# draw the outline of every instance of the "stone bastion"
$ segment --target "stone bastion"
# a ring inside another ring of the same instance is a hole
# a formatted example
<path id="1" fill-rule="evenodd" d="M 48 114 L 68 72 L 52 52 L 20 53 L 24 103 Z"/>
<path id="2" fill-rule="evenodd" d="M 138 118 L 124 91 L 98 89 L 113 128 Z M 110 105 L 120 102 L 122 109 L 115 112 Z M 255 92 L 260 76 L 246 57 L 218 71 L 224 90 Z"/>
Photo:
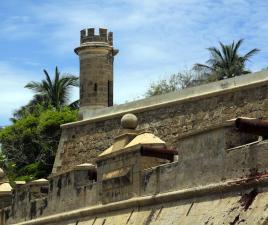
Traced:
<path id="1" fill-rule="evenodd" d="M 33 224 L 64 225 L 131 225 L 176 224 L 203 225 L 222 224 L 230 225 L 241 224 L 268 224 L 268 97 L 268 72 L 264 71 L 241 76 L 116 106 L 112 106 L 112 83 L 113 77 L 112 68 L 113 56 L 118 52 L 113 48 L 112 33 L 108 33 L 106 29 L 100 29 L 98 36 L 91 28 L 81 32 L 80 59 L 89 61 L 83 65 L 82 76 L 86 83 L 80 93 L 82 99 L 81 120 L 76 122 L 62 125 L 62 133 L 51 175 L 46 179 L 41 179 L 29 182 L 17 182 L 13 190 L 9 185 L 4 172 L 0 170 L 0 225 L 14 224 L 27 225 Z M 101 65 L 100 69 L 91 70 L 85 67 L 95 61 Z M 95 72 L 99 76 L 95 81 Z"/>
<path id="2" fill-rule="evenodd" d="M 237 117 L 257 118 L 260 122 L 267 120 L 267 99 L 268 73 L 262 72 L 230 79 L 182 91 L 110 108 L 97 110 L 82 121 L 62 125 L 62 134 L 53 171 L 48 180 L 39 180 L 24 184 L 18 184 L 13 190 L 11 205 L 1 209 L 2 224 L 106 224 L 267 224 L 268 142 L 265 135 L 240 131 L 236 126 Z M 126 113 L 128 120 L 121 119 Z M 127 113 L 135 113 L 136 117 Z"/>

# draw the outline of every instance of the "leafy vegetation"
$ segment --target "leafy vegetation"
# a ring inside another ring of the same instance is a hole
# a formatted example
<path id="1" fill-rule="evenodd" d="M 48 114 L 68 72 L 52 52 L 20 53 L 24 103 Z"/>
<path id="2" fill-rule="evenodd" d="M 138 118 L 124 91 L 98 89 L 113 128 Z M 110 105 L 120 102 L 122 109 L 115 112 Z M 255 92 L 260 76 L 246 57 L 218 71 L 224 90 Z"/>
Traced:
<path id="1" fill-rule="evenodd" d="M 195 64 L 192 70 L 181 72 L 183 73 L 174 74 L 165 79 L 160 80 L 151 84 L 145 95 L 147 97 L 166 93 L 179 90 L 184 88 L 196 86 L 202 84 L 224 79 L 242 75 L 250 72 L 246 67 L 246 62 L 250 60 L 252 56 L 259 52 L 259 49 L 255 48 L 243 55 L 239 54 L 239 49 L 244 40 L 242 39 L 237 42 L 232 42 L 232 44 L 226 45 L 220 42 L 220 48 L 212 47 L 208 48 L 210 55 L 210 59 L 206 61 L 206 64 Z"/>
<path id="2" fill-rule="evenodd" d="M 190 87 L 193 81 L 193 71 L 186 71 L 183 73 L 173 74 L 166 79 L 162 79 L 158 81 L 151 84 L 145 95 L 147 97 L 158 95 L 175 91 L 189 87 Z"/>
<path id="3" fill-rule="evenodd" d="M 51 106 L 47 109 L 43 111 L 38 115 L 33 115 L 29 114 L 16 121 L 12 125 L 5 128 L 0 131 L 0 141 L 2 144 L 2 165 L 8 172 L 8 174 L 11 179 L 24 180 L 30 180 L 45 177 L 50 173 L 53 165 L 55 155 L 60 137 L 60 125 L 64 123 L 72 122 L 77 119 L 77 110 L 72 110 L 68 107 L 64 107 L 58 110 L 57 110 Z"/>
<path id="4" fill-rule="evenodd" d="M 206 74 L 197 72 L 198 71 L 192 70 L 187 70 L 183 72 L 171 75 L 165 79 L 158 80 L 158 81 L 151 84 L 145 95 L 147 97 L 163 94 L 171 92 L 176 91 L 190 87 L 192 87 L 211 82 L 209 78 Z"/>
<path id="5" fill-rule="evenodd" d="M 39 82 L 31 82 L 24 86 L 36 92 L 33 98 L 28 104 L 15 111 L 11 120 L 13 124 L 0 130 L 0 141 L 1 145 L 0 160 L 0 167 L 4 168 L 8 176 L 11 181 L 18 180 L 23 180 L 27 181 L 43 177 L 47 177 L 50 173 L 52 168 L 60 137 L 60 125 L 77 120 L 77 112 L 76 107 L 68 107 L 68 98 L 70 91 L 70 87 L 78 85 L 78 78 L 73 76 L 61 76 L 56 66 L 54 79 L 51 79 L 46 70 L 44 70 L 46 79 Z"/>

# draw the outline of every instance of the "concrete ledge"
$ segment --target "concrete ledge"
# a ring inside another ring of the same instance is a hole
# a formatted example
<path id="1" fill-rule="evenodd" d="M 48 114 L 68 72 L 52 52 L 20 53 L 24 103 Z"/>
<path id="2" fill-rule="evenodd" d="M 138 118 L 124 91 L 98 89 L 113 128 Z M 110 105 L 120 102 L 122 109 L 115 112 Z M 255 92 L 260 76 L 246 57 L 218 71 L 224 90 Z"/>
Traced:
<path id="1" fill-rule="evenodd" d="M 136 207 L 140 207 L 158 204 L 161 204 L 173 201 L 199 197 L 209 195 L 227 193 L 233 191 L 241 191 L 241 188 L 246 189 L 258 186 L 259 187 L 263 187 L 268 185 L 268 174 L 265 174 L 258 177 L 247 178 L 208 185 L 200 187 L 191 188 L 183 190 L 176 191 L 158 194 L 159 195 L 150 196 L 138 197 L 123 201 L 112 203 L 109 204 L 83 208 L 76 210 L 70 211 L 49 216 L 41 218 L 19 223 L 16 225 L 39 225 L 53 223 L 63 222 L 63 221 L 86 217 L 109 212 L 131 208 Z"/>
<path id="2" fill-rule="evenodd" d="M 226 149 L 226 152 L 229 152 L 242 149 L 246 149 L 244 148 L 247 147 L 260 144 L 264 141 L 260 140 L 257 140 L 259 141 L 255 141 L 247 144 L 242 145 L 232 148 Z"/>
<path id="3" fill-rule="evenodd" d="M 37 186 L 44 185 L 46 185 L 50 182 L 46 179 L 42 178 L 40 179 L 34 180 L 26 184 L 26 185 L 31 186 L 35 186 L 33 185 Z"/>
<path id="4" fill-rule="evenodd" d="M 268 71 L 263 71 L 254 73 L 240 76 L 199 86 L 185 89 L 179 91 L 161 95 L 151 97 L 121 105 L 99 109 L 94 110 L 90 109 L 83 109 L 83 114 L 84 120 L 76 122 L 66 124 L 62 125 L 63 128 L 72 127 L 97 121 L 107 120 L 107 119 L 120 116 L 126 113 L 133 112 L 131 113 L 146 111 L 165 106 L 175 104 L 180 104 L 185 102 L 190 101 L 206 98 L 240 90 L 268 85 Z"/>
<path id="5" fill-rule="evenodd" d="M 96 166 L 92 164 L 88 163 L 84 163 L 82 164 L 77 165 L 72 169 L 75 170 L 79 170 L 77 171 L 84 170 L 96 170 Z"/>
<path id="6" fill-rule="evenodd" d="M 88 163 L 83 163 L 85 164 L 81 164 L 77 165 L 74 167 L 65 171 L 57 173 L 53 173 L 48 176 L 48 179 L 52 179 L 52 178 L 60 176 L 64 176 L 72 172 L 77 171 L 83 171 L 87 170 L 89 171 L 96 170 L 96 166 L 92 164 Z"/>

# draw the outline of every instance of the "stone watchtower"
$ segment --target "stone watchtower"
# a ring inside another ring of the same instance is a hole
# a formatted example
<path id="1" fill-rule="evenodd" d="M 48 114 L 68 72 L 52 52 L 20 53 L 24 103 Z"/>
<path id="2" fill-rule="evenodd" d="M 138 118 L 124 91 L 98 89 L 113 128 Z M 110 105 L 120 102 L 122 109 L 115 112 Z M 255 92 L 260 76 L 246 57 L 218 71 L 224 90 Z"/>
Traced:
<path id="1" fill-rule="evenodd" d="M 119 51 L 113 48 L 113 32 L 107 32 L 107 29 L 99 28 L 99 34 L 95 34 L 95 29 L 91 28 L 87 29 L 81 30 L 80 42 L 80 46 L 75 49 L 75 53 L 79 55 L 80 63 L 80 113 L 84 118 L 85 112 L 86 112 L 100 108 L 112 106 L 113 104 L 113 61 L 114 57 Z"/>

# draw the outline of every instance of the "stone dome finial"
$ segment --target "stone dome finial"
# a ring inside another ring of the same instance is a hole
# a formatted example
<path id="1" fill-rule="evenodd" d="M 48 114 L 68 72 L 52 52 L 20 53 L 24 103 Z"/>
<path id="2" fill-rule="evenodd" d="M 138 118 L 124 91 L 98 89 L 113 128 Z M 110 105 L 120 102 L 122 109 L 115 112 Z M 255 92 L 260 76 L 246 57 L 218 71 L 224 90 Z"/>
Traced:
<path id="1" fill-rule="evenodd" d="M 138 121 L 137 117 L 133 114 L 127 113 L 129 114 L 125 114 L 121 119 L 121 125 L 123 129 L 136 129 L 137 125 L 138 125 Z"/>
<path id="2" fill-rule="evenodd" d="M 5 174 L 2 168 L 0 168 L 0 178 L 4 178 Z"/>

